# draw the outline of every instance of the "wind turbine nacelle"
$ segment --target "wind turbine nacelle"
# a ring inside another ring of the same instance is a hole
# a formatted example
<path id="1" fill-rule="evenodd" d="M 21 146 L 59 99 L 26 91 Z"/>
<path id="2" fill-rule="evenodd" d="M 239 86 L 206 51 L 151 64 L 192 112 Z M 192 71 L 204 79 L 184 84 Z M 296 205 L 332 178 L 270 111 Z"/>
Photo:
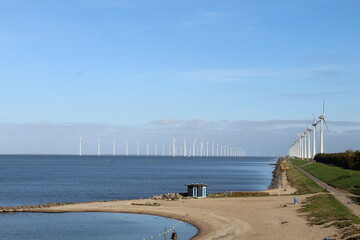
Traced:
<path id="1" fill-rule="evenodd" d="M 326 116 L 324 115 L 320 115 L 319 118 L 320 119 L 324 120 L 325 118 L 326 120 Z"/>

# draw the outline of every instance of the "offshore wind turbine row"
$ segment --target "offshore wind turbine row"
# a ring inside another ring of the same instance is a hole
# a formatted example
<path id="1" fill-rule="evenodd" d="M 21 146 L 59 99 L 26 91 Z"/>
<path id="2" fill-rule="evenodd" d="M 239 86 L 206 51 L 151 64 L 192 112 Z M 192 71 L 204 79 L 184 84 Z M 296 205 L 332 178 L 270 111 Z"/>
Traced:
<path id="1" fill-rule="evenodd" d="M 160 145 L 160 152 L 159 149 L 159 145 L 154 143 L 154 150 L 150 154 L 150 145 L 148 142 L 146 145 L 145 154 L 141 154 L 140 141 L 137 141 L 134 151 L 135 153 L 130 155 L 143 156 L 156 156 L 189 157 L 238 157 L 245 156 L 246 151 L 242 148 L 213 142 L 205 141 L 198 141 L 197 137 L 192 140 L 191 146 L 189 146 L 187 137 L 185 137 L 182 144 L 179 147 L 176 142 L 177 141 L 176 136 L 172 138 L 172 143 L 167 145 L 165 144 Z M 120 155 L 129 156 L 129 141 L 126 140 L 124 152 Z M 83 138 L 81 135 L 79 146 L 79 156 L 83 156 Z M 97 156 L 101 156 L 101 141 L 100 136 L 97 141 Z M 116 156 L 117 147 L 117 143 L 114 138 L 112 149 L 112 155 Z M 166 153 L 166 148 L 168 148 L 168 153 Z"/>
<path id="2" fill-rule="evenodd" d="M 326 119 L 325 110 L 325 101 L 323 101 L 323 113 L 316 120 L 313 114 L 313 121 L 311 124 L 302 134 L 298 133 L 298 137 L 296 139 L 289 148 L 289 157 L 296 157 L 304 159 L 304 158 L 313 159 L 317 153 L 324 153 L 324 124 L 328 130 Z M 318 152 L 317 150 L 316 139 L 317 126 L 320 122 L 320 129 L 319 134 L 320 132 L 319 143 L 320 147 Z M 311 137 L 312 134 L 312 139 Z"/>

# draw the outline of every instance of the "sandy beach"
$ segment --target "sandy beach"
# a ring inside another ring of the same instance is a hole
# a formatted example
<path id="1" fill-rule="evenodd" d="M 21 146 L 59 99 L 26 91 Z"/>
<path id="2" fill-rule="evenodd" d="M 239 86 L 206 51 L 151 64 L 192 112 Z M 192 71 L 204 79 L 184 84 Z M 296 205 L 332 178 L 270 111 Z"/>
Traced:
<path id="1" fill-rule="evenodd" d="M 301 203 L 297 205 L 293 205 L 293 196 L 275 196 L 259 197 L 185 199 L 174 201 L 143 199 L 105 202 L 80 203 L 41 209 L 37 210 L 40 212 L 112 212 L 133 213 L 157 215 L 172 218 L 182 219 L 194 225 L 199 229 L 199 233 L 192 239 L 303 239 L 321 239 L 327 236 L 333 236 L 337 234 L 334 228 L 324 228 L 320 226 L 308 226 L 305 219 L 299 215 L 296 210 L 301 207 Z M 157 203 L 161 206 L 132 205 L 135 204 L 152 204 Z M 300 202 L 307 196 L 300 196 Z"/>
<path id="2" fill-rule="evenodd" d="M 312 195 L 304 195 L 298 196 L 299 200 L 299 204 L 293 205 L 293 195 L 288 195 L 297 191 L 289 185 L 287 180 L 285 171 L 274 171 L 274 177 L 275 189 L 267 190 L 270 196 L 256 197 L 212 198 L 188 198 L 176 200 L 161 200 L 147 199 L 125 200 L 102 202 L 79 203 L 45 207 L 34 209 L 24 209 L 20 211 L 49 212 L 111 212 L 145 214 L 156 215 L 183 220 L 194 225 L 198 228 L 198 234 L 192 239 L 218 239 L 228 240 L 237 239 L 255 240 L 264 239 L 270 240 L 287 239 L 295 239 L 318 240 L 328 236 L 332 239 L 338 239 L 336 229 L 332 227 L 325 228 L 321 225 L 315 226 L 308 226 L 304 217 L 300 215 L 297 211 L 301 206 L 304 199 Z"/>

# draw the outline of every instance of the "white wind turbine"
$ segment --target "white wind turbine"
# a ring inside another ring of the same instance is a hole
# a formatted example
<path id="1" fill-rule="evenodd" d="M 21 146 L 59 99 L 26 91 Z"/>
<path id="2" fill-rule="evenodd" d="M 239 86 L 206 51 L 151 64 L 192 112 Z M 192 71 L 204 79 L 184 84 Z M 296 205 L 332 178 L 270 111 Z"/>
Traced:
<path id="1" fill-rule="evenodd" d="M 172 144 L 173 145 L 172 150 L 172 156 L 175 157 L 176 155 L 176 136 L 174 136 Z"/>
<path id="2" fill-rule="evenodd" d="M 316 128 L 317 124 L 321 121 L 316 121 L 315 116 L 314 118 L 314 113 L 313 116 L 314 120 L 312 124 L 313 128 L 313 147 L 312 158 L 314 158 L 314 156 L 315 156 L 317 152 L 316 147 Z"/>
<path id="3" fill-rule="evenodd" d="M 114 138 L 113 143 L 113 156 L 117 155 L 116 154 L 116 141 Z"/>
<path id="4" fill-rule="evenodd" d="M 184 146 L 183 147 L 184 151 L 183 154 L 184 152 L 183 156 L 186 157 L 187 155 L 187 139 L 185 136 L 184 141 Z"/>
<path id="5" fill-rule="evenodd" d="M 128 141 L 126 141 L 125 151 L 125 155 L 128 156 Z"/>
<path id="6" fill-rule="evenodd" d="M 325 106 L 325 101 L 323 101 L 323 114 L 319 116 L 320 126 L 320 153 L 324 153 L 324 123 L 326 126 L 328 130 L 327 122 L 326 124 Z"/>
<path id="7" fill-rule="evenodd" d="M 196 155 L 196 145 L 197 137 L 193 140 L 192 144 L 193 148 L 192 152 L 193 150 L 192 154 L 193 152 L 193 157 L 197 156 Z"/>
<path id="8" fill-rule="evenodd" d="M 100 141 L 101 141 L 99 136 L 98 141 L 98 154 L 96 155 L 100 156 Z"/>
<path id="9" fill-rule="evenodd" d="M 82 144 L 83 138 L 81 135 L 80 139 L 80 143 L 79 152 L 79 156 L 82 156 Z"/>
<path id="10" fill-rule="evenodd" d="M 137 156 L 141 155 L 140 154 L 140 143 L 138 140 L 137 147 Z"/>
<path id="11" fill-rule="evenodd" d="M 311 149 L 311 133 L 313 130 L 309 127 L 308 127 L 306 132 L 307 134 L 307 141 L 308 139 L 307 144 L 308 144 L 307 147 L 308 152 L 307 153 L 308 158 L 312 158 Z"/>

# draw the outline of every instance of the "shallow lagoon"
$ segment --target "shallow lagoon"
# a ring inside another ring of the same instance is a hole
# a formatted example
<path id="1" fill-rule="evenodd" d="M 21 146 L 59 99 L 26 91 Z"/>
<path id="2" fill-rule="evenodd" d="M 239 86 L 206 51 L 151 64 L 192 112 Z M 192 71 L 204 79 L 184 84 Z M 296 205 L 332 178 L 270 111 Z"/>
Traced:
<path id="1" fill-rule="evenodd" d="M 193 226 L 185 222 L 181 222 L 178 220 L 155 216 L 134 214 L 87 212 L 83 213 L 22 213 L 0 214 L 0 223 L 1 229 L 0 240 L 21 240 L 25 239 L 38 240 L 109 240 L 134 240 L 165 239 L 170 239 L 169 234 L 165 238 L 164 235 L 159 236 L 165 229 L 169 230 L 176 225 L 175 229 L 179 235 L 179 239 L 189 239 L 197 234 L 197 229 Z"/>

